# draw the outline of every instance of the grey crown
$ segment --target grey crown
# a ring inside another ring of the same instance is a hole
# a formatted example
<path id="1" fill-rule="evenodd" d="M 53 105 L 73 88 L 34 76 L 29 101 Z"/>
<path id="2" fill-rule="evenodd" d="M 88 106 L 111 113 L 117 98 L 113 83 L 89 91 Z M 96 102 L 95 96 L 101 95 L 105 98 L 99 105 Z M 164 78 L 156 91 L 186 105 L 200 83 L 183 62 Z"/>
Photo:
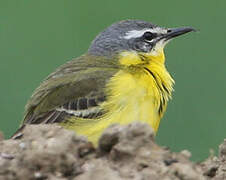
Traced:
<path id="1" fill-rule="evenodd" d="M 157 27 L 157 26 L 151 23 L 139 20 L 124 20 L 126 21 L 121 21 L 117 23 L 113 24 L 109 27 L 107 28 L 96 37 L 91 44 L 90 48 L 88 49 L 88 53 L 94 55 L 101 56 L 105 56 L 110 57 L 108 56 L 113 56 L 123 51 L 130 50 L 135 50 L 139 51 L 146 52 L 151 49 L 145 49 L 145 45 L 143 40 L 134 38 L 132 39 L 127 39 L 123 38 L 126 34 L 128 32 L 134 30 L 141 30 L 147 28 L 151 29 L 152 28 Z"/>

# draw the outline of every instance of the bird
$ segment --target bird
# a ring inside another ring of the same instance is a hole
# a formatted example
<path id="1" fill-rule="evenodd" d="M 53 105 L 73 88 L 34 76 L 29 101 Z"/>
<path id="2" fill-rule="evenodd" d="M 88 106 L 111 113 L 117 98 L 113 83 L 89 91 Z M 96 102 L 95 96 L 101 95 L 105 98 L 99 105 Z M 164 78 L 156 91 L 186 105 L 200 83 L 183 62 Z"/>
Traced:
<path id="1" fill-rule="evenodd" d="M 87 52 L 79 57 L 75 58 L 58 68 L 45 79 L 35 91 L 26 104 L 24 116 L 22 123 L 18 131 L 19 132 L 28 124 L 47 124 L 56 123 L 65 128 L 76 132 L 76 134 L 86 136 L 93 144 L 97 144 L 99 138 L 104 130 L 109 126 L 116 123 L 126 125 L 135 121 L 146 123 L 157 133 L 160 121 L 166 109 L 168 101 L 171 99 L 173 90 L 174 80 L 166 69 L 165 62 L 164 48 L 167 43 L 176 37 L 196 30 L 191 27 L 167 28 L 161 27 L 150 22 L 139 20 L 122 20 L 111 25 L 101 32 L 96 37 L 92 42 Z"/>

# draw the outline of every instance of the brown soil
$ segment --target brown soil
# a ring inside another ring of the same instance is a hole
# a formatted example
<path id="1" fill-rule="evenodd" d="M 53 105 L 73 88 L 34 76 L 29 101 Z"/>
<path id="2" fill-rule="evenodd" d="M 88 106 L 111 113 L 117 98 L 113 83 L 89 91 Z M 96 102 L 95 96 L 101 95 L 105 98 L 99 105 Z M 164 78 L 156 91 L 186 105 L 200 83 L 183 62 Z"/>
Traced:
<path id="1" fill-rule="evenodd" d="M 83 137 L 76 136 L 74 132 L 66 130 L 56 125 L 32 125 L 28 126 L 24 129 L 23 136 L 15 140 L 3 140 L 3 137 L 0 133 L 0 180 L 31 180 L 29 179 L 43 180 L 47 179 L 52 180 L 120 180 L 197 180 L 208 179 L 221 180 L 226 179 L 226 140 L 219 146 L 219 157 L 209 157 L 204 163 L 194 163 L 189 160 L 190 152 L 186 150 L 179 153 L 172 152 L 168 149 L 157 145 L 154 141 L 154 137 L 152 129 L 145 124 L 135 123 L 126 126 L 114 125 L 107 129 L 100 139 L 97 149 Z"/>

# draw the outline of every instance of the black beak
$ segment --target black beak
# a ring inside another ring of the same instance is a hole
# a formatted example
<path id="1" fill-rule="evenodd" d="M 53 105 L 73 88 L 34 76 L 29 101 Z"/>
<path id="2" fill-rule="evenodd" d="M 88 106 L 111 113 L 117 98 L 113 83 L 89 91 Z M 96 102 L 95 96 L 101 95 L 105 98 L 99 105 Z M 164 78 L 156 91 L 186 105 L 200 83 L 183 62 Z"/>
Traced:
<path id="1" fill-rule="evenodd" d="M 163 35 L 162 39 L 165 39 L 165 41 L 169 40 L 176 37 L 184 34 L 190 32 L 195 31 L 193 32 L 197 31 L 193 28 L 189 27 L 183 27 L 181 28 L 174 28 L 168 29 L 167 34 Z"/>

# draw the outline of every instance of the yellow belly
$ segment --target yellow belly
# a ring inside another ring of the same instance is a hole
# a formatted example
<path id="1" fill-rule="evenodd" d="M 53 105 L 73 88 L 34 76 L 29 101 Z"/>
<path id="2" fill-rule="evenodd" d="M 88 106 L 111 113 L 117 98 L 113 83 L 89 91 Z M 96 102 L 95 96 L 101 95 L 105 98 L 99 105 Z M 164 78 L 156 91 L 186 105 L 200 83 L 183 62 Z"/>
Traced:
<path id="1" fill-rule="evenodd" d="M 159 125 L 160 117 L 158 110 L 159 105 L 160 93 L 155 81 L 152 77 L 146 73 L 136 73 L 136 75 L 132 75 L 132 74 L 121 70 L 111 79 L 106 88 L 108 97 L 106 101 L 101 105 L 103 109 L 107 112 L 104 116 L 98 119 L 74 119 L 72 123 L 68 124 L 63 124 L 66 128 L 74 130 L 77 134 L 84 135 L 92 142 L 95 144 L 97 143 L 99 137 L 106 128 L 111 124 L 118 123 L 124 125 L 136 121 L 147 123 L 153 128 L 156 133 Z"/>

